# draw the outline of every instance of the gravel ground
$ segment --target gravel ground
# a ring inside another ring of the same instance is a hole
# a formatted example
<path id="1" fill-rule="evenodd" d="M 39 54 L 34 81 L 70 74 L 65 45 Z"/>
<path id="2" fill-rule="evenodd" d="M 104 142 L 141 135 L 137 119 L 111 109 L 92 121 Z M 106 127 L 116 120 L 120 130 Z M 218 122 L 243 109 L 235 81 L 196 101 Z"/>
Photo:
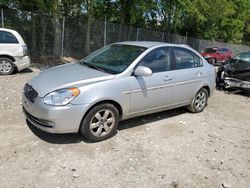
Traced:
<path id="1" fill-rule="evenodd" d="M 128 120 L 121 123 L 117 135 L 105 141 L 97 143 L 88 143 L 78 134 L 51 135 L 40 131 L 27 124 L 22 112 L 21 101 L 21 92 L 26 81 L 39 72 L 36 68 L 31 70 L 9 76 L 0 76 L 0 187 L 105 187 L 129 187 L 158 188 L 209 187 L 213 188 L 217 187 L 244 188 L 250 187 L 250 97 L 246 95 L 237 93 L 230 94 L 218 90 L 208 101 L 208 105 L 204 112 L 197 114 L 190 113 L 182 108 Z"/>

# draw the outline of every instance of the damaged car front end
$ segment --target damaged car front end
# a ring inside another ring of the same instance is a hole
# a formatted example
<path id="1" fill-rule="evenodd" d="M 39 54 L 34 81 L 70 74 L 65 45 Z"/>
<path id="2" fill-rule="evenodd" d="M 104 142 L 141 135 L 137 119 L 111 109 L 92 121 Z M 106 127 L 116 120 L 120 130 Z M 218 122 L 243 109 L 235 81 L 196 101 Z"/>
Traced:
<path id="1" fill-rule="evenodd" d="M 220 89 L 241 89 L 245 90 L 250 91 L 250 53 L 242 53 L 229 60 L 223 65 L 218 68 L 217 77 L 217 88 Z"/>

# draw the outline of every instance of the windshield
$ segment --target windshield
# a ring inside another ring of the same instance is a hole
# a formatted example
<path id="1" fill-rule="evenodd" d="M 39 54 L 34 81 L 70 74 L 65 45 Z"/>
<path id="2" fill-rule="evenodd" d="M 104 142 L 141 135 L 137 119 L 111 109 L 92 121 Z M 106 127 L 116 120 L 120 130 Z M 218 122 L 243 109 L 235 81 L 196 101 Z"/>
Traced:
<path id="1" fill-rule="evenodd" d="M 217 48 L 206 48 L 205 50 L 204 48 L 204 53 L 215 53 L 217 50 Z"/>
<path id="2" fill-rule="evenodd" d="M 249 62 L 250 62 L 250 53 L 241 53 L 233 57 L 233 59 L 242 60 Z"/>
<path id="3" fill-rule="evenodd" d="M 127 45 L 121 44 L 113 44 L 115 45 L 108 46 L 95 53 L 87 58 L 80 62 L 79 63 L 101 71 L 103 71 L 112 74 L 118 74 L 124 71 L 140 54 L 146 50 L 146 48 L 138 46 Z"/>

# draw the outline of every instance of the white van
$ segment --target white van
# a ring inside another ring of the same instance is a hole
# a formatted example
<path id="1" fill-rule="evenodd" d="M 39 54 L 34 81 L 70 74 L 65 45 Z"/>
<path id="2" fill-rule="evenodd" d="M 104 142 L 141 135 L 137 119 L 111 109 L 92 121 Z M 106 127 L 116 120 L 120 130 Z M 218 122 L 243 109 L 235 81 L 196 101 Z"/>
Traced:
<path id="1" fill-rule="evenodd" d="M 15 70 L 18 71 L 22 70 L 26 68 L 30 65 L 30 59 L 27 55 L 27 47 L 23 39 L 22 38 L 19 33 L 14 30 L 2 28 L 0 28 L 0 75 L 7 75 L 12 74 Z"/>

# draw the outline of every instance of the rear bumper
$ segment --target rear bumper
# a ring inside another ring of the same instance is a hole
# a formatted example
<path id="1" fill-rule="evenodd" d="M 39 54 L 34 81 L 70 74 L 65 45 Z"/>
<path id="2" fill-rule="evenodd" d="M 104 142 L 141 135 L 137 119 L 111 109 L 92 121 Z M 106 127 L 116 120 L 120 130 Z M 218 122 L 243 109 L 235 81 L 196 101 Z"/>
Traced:
<path id="1" fill-rule="evenodd" d="M 250 82 L 241 80 L 240 79 L 232 78 L 225 78 L 225 80 L 224 78 L 225 88 L 237 88 L 250 89 Z"/>
<path id="2" fill-rule="evenodd" d="M 16 58 L 16 61 L 14 62 L 18 70 L 19 71 L 20 71 L 30 66 L 30 58 L 27 56 L 23 56 L 25 57 L 20 57 Z"/>

